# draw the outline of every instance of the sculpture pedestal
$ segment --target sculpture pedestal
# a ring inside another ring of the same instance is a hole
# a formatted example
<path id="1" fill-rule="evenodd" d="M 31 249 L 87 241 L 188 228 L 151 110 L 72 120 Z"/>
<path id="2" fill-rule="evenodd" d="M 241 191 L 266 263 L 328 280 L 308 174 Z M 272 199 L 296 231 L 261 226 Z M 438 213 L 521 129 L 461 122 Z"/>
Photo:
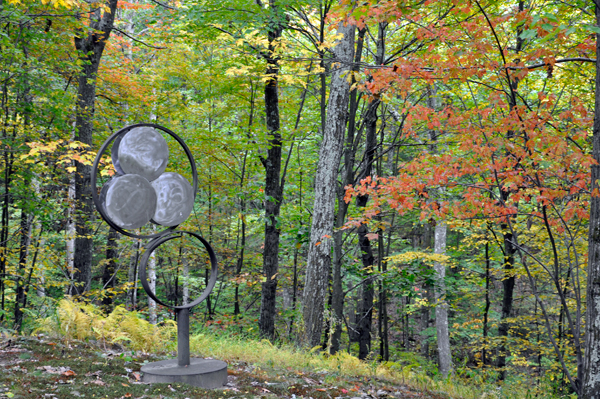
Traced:
<path id="1" fill-rule="evenodd" d="M 155 362 L 144 365 L 141 369 L 143 373 L 142 381 L 149 383 L 183 383 L 198 387 L 209 389 L 219 388 L 227 383 L 227 364 L 223 361 L 211 359 L 191 358 L 189 366 L 178 366 L 178 359 L 167 360 Z"/>

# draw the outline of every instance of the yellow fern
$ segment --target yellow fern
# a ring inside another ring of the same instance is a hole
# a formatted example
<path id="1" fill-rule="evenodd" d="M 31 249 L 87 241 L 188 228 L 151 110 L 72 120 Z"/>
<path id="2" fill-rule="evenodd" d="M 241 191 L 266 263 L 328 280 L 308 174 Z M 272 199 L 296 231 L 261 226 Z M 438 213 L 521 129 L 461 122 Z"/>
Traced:
<path id="1" fill-rule="evenodd" d="M 126 342 L 131 349 L 144 352 L 159 351 L 169 348 L 176 335 L 176 323 L 171 320 L 165 322 L 164 326 L 156 326 L 141 318 L 137 312 L 127 311 L 122 305 L 115 308 L 108 316 L 104 316 L 100 310 L 95 305 L 74 302 L 69 299 L 63 299 L 58 303 L 56 315 L 42 320 L 38 320 L 39 327 L 33 333 L 44 332 L 55 333 L 63 336 L 67 339 L 76 339 L 81 340 L 94 339 L 104 343 L 117 343 Z"/>

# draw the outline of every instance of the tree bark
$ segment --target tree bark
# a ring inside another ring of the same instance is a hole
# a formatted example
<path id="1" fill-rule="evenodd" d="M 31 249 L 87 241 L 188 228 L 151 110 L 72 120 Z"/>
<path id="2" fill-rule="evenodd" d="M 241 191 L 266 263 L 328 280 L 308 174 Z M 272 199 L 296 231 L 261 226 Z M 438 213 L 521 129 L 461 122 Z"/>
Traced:
<path id="1" fill-rule="evenodd" d="M 366 359 L 371 349 L 371 341 L 372 319 L 374 296 L 374 279 L 370 276 L 364 281 L 363 294 L 359 314 L 360 319 L 357 325 L 359 348 L 358 359 Z M 371 176 L 373 163 L 377 145 L 376 137 L 377 111 L 380 101 L 378 100 L 373 100 L 369 103 L 365 117 L 366 135 L 366 141 L 363 170 L 360 178 L 363 179 Z M 367 224 L 362 224 L 357 231 L 358 236 L 363 268 L 366 269 L 373 266 L 375 260 L 370 240 L 367 236 L 369 230 Z M 362 208 L 366 207 L 369 197 L 367 196 L 359 196 L 356 203 L 357 207 Z"/>
<path id="2" fill-rule="evenodd" d="M 113 27 L 118 0 L 107 0 L 108 9 L 102 9 L 96 6 L 94 11 L 90 13 L 88 31 L 82 28 L 79 33 L 74 39 L 75 46 L 78 51 L 82 64 L 78 79 L 78 85 L 75 139 L 88 146 L 92 146 L 93 121 L 96 92 L 96 80 L 102 54 Z M 75 221 L 77 235 L 75 240 L 74 263 L 74 277 L 75 283 L 72 294 L 80 295 L 89 290 L 91 282 L 91 275 L 93 240 L 89 223 L 93 217 L 92 191 L 91 182 L 92 166 L 76 161 L 75 186 L 75 196 L 77 211 Z"/>
<path id="3" fill-rule="evenodd" d="M 337 31 L 344 36 L 335 46 L 329 99 L 325 127 L 315 179 L 315 194 L 313 215 L 305 281 L 303 314 L 304 318 L 304 343 L 311 347 L 319 345 L 322 329 L 325 298 L 331 265 L 331 238 L 333 234 L 333 223 L 336 192 L 336 179 L 343 146 L 343 142 L 349 98 L 349 92 L 350 86 L 345 75 L 353 59 L 354 49 L 354 26 L 340 24 Z"/>
<path id="4" fill-rule="evenodd" d="M 102 279 L 103 287 L 105 290 L 116 286 L 116 269 L 118 254 L 118 246 L 117 241 L 119 237 L 119 233 L 111 227 L 108 234 L 106 249 L 106 263 L 103 272 Z M 113 292 L 103 297 L 102 302 L 105 311 L 108 313 L 112 310 L 113 298 Z"/>
<path id="5" fill-rule="evenodd" d="M 18 271 L 16 276 L 17 278 L 16 282 L 17 284 L 14 310 L 15 326 L 15 330 L 20 331 L 23 319 L 23 313 L 22 309 L 25 305 L 26 288 L 26 277 L 25 272 L 31 237 L 31 229 L 33 217 L 22 209 L 21 212 L 20 233 L 21 235 L 20 242 Z"/>
<path id="6" fill-rule="evenodd" d="M 263 276 L 265 280 L 262 284 L 259 326 L 259 332 L 262 337 L 273 340 L 275 336 L 276 297 L 280 232 L 279 221 L 280 208 L 283 197 L 283 182 L 280 182 L 282 149 L 282 137 L 280 131 L 280 123 L 278 93 L 278 86 L 279 60 L 275 53 L 275 47 L 281 36 L 283 28 L 280 21 L 279 9 L 274 0 L 269 0 L 271 16 L 268 32 L 269 52 L 266 59 L 267 63 L 266 75 L 270 77 L 265 86 L 265 100 L 266 122 L 269 139 L 269 147 L 267 151 L 267 158 L 262 160 L 266 175 L 265 188 L 265 236 L 263 256 Z"/>
<path id="7" fill-rule="evenodd" d="M 435 311 L 435 318 L 437 345 L 437 350 L 439 373 L 446 379 L 452 368 L 448 324 L 448 305 L 445 299 L 446 290 L 445 281 L 445 265 L 439 262 L 434 262 L 434 276 L 435 280 L 434 289 Z M 447 226 L 444 220 L 438 220 L 435 225 L 434 234 L 434 254 L 445 254 L 446 249 L 447 231 Z M 435 111 L 439 111 L 440 107 L 436 86 L 433 83 L 428 90 L 428 97 L 429 107 Z M 429 152 L 433 155 L 438 153 L 437 137 L 441 132 L 432 130 L 429 132 L 430 138 Z M 442 189 L 438 189 L 438 195 L 443 193 Z"/>
<path id="8" fill-rule="evenodd" d="M 435 293 L 435 308 L 438 358 L 439 372 L 445 379 L 452 369 L 448 324 L 448 305 L 445 299 L 446 292 L 445 281 L 445 265 L 439 262 L 434 262 L 434 267 L 436 276 Z M 435 239 L 434 250 L 434 254 L 445 254 L 446 249 L 447 227 L 445 222 L 440 221 L 435 225 L 434 241 Z"/>
<path id="9" fill-rule="evenodd" d="M 335 354 L 339 350 L 342 330 L 344 298 L 342 279 L 343 247 L 342 249 L 344 231 L 340 229 L 344 224 L 348 208 L 348 204 L 344 200 L 346 186 L 354 183 L 355 178 L 354 173 L 354 168 L 356 152 L 355 143 L 356 119 L 359 101 L 356 88 L 350 92 L 348 124 L 346 139 L 346 143 L 343 152 L 344 163 L 342 174 L 342 183 L 338 190 L 337 196 L 338 208 L 334 223 L 335 227 L 333 235 L 334 242 L 333 259 L 332 265 L 333 269 L 332 274 L 332 315 L 335 323 L 331 339 L 330 353 Z M 354 58 L 355 66 L 353 70 L 358 72 L 358 66 L 361 60 L 366 28 L 358 31 L 358 36 L 356 42 L 356 52 Z"/>
<path id="10" fill-rule="evenodd" d="M 595 92 L 595 105 L 592 144 L 592 155 L 597 164 L 591 165 L 591 197 L 588 241 L 587 296 L 585 353 L 582 394 L 582 399 L 600 399 L 600 393 L 600 196 L 598 195 L 600 174 L 600 36 L 596 33 L 596 63 Z M 600 26 L 600 0 L 595 0 L 595 6 L 596 26 Z"/>

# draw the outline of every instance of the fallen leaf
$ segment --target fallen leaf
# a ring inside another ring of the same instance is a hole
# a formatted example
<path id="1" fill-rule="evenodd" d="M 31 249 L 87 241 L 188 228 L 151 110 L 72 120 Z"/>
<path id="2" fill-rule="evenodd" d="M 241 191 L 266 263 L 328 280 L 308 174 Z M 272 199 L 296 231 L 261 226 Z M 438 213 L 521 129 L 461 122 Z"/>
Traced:
<path id="1" fill-rule="evenodd" d="M 95 381 L 91 381 L 91 383 L 102 386 L 106 385 L 106 383 L 104 381 L 100 380 L 93 380 Z"/>
<path id="2" fill-rule="evenodd" d="M 62 375 L 67 376 L 73 376 L 77 375 L 74 371 L 70 370 L 68 370 L 64 372 L 63 371 Z"/>
<path id="3" fill-rule="evenodd" d="M 127 387 L 129 387 L 129 385 L 124 383 L 122 383 L 122 386 Z"/>
<path id="4" fill-rule="evenodd" d="M 136 381 L 140 381 L 141 379 L 141 377 L 139 373 L 135 372 L 134 372 L 131 374 L 135 377 Z"/>

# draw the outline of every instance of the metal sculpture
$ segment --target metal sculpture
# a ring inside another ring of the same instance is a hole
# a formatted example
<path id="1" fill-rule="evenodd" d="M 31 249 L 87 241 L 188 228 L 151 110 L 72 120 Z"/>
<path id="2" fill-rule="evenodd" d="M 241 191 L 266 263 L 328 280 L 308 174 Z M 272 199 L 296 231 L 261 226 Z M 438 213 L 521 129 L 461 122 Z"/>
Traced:
<path id="1" fill-rule="evenodd" d="M 178 360 L 169 360 L 147 364 L 141 370 L 144 374 L 144 382 L 182 382 L 206 388 L 216 388 L 225 384 L 227 377 L 227 364 L 221 361 L 209 359 L 190 359 L 189 344 L 189 309 L 205 300 L 213 289 L 217 278 L 217 260 L 214 251 L 208 242 L 195 232 L 175 230 L 191 213 L 197 192 L 198 184 L 196 165 L 190 150 L 182 139 L 172 131 L 159 125 L 146 123 L 127 126 L 110 136 L 100 148 L 93 165 L 92 188 L 97 187 L 97 178 L 102 157 L 112 143 L 111 158 L 116 173 L 99 191 L 93 189 L 92 194 L 95 205 L 102 218 L 115 230 L 129 237 L 151 240 L 145 245 L 139 268 L 142 285 L 148 296 L 161 305 L 172 308 L 177 312 L 178 338 Z M 202 244 L 208 253 L 211 265 L 210 278 L 201 296 L 187 304 L 179 306 L 170 305 L 158 299 L 147 281 L 147 264 L 152 253 L 161 245 L 169 241 L 184 236 L 195 238 Z M 169 135 L 177 141 L 185 152 L 192 171 L 192 184 L 182 175 L 172 172 L 165 172 L 168 164 L 169 150 L 166 140 L 161 132 Z M 149 222 L 163 226 L 163 230 L 155 234 L 145 235 L 130 231 L 144 226 Z"/>

